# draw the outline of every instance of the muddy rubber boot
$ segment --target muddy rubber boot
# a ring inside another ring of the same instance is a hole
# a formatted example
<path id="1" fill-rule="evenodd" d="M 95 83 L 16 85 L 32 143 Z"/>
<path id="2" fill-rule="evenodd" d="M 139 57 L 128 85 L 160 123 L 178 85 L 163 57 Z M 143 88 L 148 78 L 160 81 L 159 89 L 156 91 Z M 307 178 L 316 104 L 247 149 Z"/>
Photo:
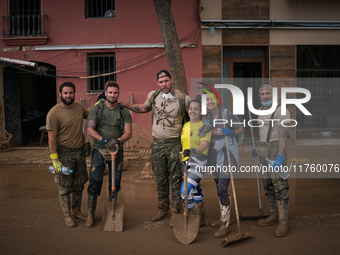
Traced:
<path id="1" fill-rule="evenodd" d="M 76 224 L 71 215 L 71 207 L 70 194 L 62 195 L 59 194 L 59 199 L 60 203 L 64 216 L 64 221 L 67 227 L 71 228 L 76 227 Z"/>
<path id="2" fill-rule="evenodd" d="M 210 224 L 211 227 L 214 228 L 219 228 L 220 227 L 222 223 L 220 219 L 217 219 L 215 220 L 211 223 Z"/>
<path id="3" fill-rule="evenodd" d="M 226 236 L 230 231 L 230 211 L 231 207 L 230 205 L 226 206 L 222 205 L 221 208 L 221 219 L 220 217 L 221 224 L 220 228 L 213 234 L 215 238 L 222 238 Z"/>
<path id="4" fill-rule="evenodd" d="M 268 196 L 268 201 L 270 210 L 270 214 L 267 218 L 258 220 L 257 225 L 260 226 L 269 226 L 273 225 L 277 223 L 279 218 L 277 204 L 276 197 L 272 195 Z"/>
<path id="5" fill-rule="evenodd" d="M 82 192 L 78 193 L 72 193 L 72 217 L 75 219 L 80 219 L 84 221 L 86 221 L 87 217 L 81 213 L 81 206 L 82 196 Z"/>
<path id="6" fill-rule="evenodd" d="M 285 236 L 288 234 L 289 230 L 288 220 L 289 216 L 289 200 L 278 200 L 278 205 L 279 219 L 279 223 L 276 229 L 275 230 L 275 234 L 274 232 L 275 237 L 279 237 L 280 238 Z"/>
<path id="7" fill-rule="evenodd" d="M 200 226 L 204 226 L 206 225 L 205 212 L 205 205 L 204 200 L 203 200 L 199 202 L 195 202 L 195 206 L 197 213 L 199 216 L 199 224 Z"/>
<path id="8" fill-rule="evenodd" d="M 85 224 L 87 228 L 92 228 L 95 224 L 95 213 L 97 202 L 97 196 L 92 196 L 88 195 L 88 215 Z"/>

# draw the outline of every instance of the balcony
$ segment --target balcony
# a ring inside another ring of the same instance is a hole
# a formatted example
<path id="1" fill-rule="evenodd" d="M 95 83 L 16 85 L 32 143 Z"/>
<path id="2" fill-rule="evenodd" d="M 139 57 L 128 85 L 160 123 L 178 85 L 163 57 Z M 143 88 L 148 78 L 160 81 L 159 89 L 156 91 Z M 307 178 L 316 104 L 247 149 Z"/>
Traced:
<path id="1" fill-rule="evenodd" d="M 8 46 L 27 46 L 42 45 L 46 43 L 47 38 L 45 27 L 45 23 L 46 15 L 13 15 L 11 16 L 2 16 L 3 26 L 2 34 L 3 38 L 2 39 L 4 43 Z"/>

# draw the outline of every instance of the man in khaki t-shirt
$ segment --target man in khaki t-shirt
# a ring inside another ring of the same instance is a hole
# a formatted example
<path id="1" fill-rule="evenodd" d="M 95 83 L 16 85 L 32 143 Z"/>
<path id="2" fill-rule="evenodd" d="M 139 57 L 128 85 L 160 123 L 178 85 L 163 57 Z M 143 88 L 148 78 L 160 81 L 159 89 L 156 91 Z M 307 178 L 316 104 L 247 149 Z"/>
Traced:
<path id="1" fill-rule="evenodd" d="M 60 85 L 60 96 L 61 102 L 56 105 L 48 112 L 46 120 L 46 128 L 48 132 L 48 141 L 50 154 L 55 172 L 54 179 L 55 183 L 59 185 L 59 198 L 63 213 L 65 224 L 69 227 L 75 227 L 76 224 L 73 218 L 85 220 L 87 218 L 80 212 L 82 196 L 84 185 L 88 179 L 88 174 L 86 168 L 86 163 L 83 146 L 85 141 L 82 129 L 83 119 L 87 118 L 88 112 L 80 103 L 74 102 L 75 94 L 75 85 L 71 82 L 66 82 Z M 62 174 L 62 167 L 68 167 L 74 172 L 69 175 Z M 71 193 L 72 195 L 72 205 L 71 202 Z M 72 207 L 72 216 L 71 213 L 71 205 Z"/>
<path id="2" fill-rule="evenodd" d="M 290 118 L 289 112 L 286 108 L 286 115 L 281 115 L 281 106 L 278 106 L 274 113 L 269 115 L 260 115 L 261 124 L 263 124 L 260 128 L 260 144 L 256 151 L 253 149 L 252 153 L 255 158 L 258 153 L 260 160 L 261 166 L 268 166 L 269 162 L 266 161 L 266 158 L 273 161 L 272 166 L 279 169 L 286 165 L 287 165 L 287 157 L 286 146 L 288 134 L 288 128 L 286 127 L 289 123 L 285 122 Z M 267 172 L 262 177 L 265 195 L 267 196 L 270 209 L 270 216 L 257 222 L 259 226 L 269 226 L 279 222 L 274 234 L 277 237 L 283 237 L 287 235 L 289 230 L 288 222 L 289 210 L 289 195 L 288 197 L 289 184 L 288 180 L 281 177 L 283 175 L 278 172 L 271 173 Z M 259 90 L 259 94 L 262 106 L 263 104 L 262 110 L 266 110 L 272 108 L 272 86 L 268 85 L 262 85 Z"/>
<path id="3" fill-rule="evenodd" d="M 173 88 L 173 81 L 169 72 L 165 70 L 162 70 L 157 73 L 157 80 L 158 90 L 152 91 L 148 94 L 145 104 L 133 104 L 121 103 L 121 105 L 137 113 L 144 113 L 152 111 L 152 130 L 153 142 L 151 143 L 152 157 L 152 168 L 156 178 L 158 198 L 158 214 L 151 221 L 159 221 L 169 216 L 170 194 L 170 185 L 172 194 L 171 203 L 171 207 L 172 213 L 179 213 L 182 208 L 182 200 L 180 190 L 182 183 L 182 174 L 179 159 L 179 153 L 181 150 L 181 145 L 180 136 L 183 123 L 183 119 L 189 103 L 191 101 L 190 97 Z"/>

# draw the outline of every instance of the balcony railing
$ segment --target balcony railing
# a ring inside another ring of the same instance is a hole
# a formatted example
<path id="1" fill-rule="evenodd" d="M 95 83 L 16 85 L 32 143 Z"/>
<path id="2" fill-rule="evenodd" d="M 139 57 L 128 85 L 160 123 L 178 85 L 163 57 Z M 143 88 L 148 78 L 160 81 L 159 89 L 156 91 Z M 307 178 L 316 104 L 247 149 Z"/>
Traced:
<path id="1" fill-rule="evenodd" d="M 11 16 L 2 16 L 3 24 L 3 29 L 2 33 L 3 37 L 7 38 L 12 37 L 32 37 L 46 36 L 45 25 L 45 21 L 46 15 L 13 15 Z"/>

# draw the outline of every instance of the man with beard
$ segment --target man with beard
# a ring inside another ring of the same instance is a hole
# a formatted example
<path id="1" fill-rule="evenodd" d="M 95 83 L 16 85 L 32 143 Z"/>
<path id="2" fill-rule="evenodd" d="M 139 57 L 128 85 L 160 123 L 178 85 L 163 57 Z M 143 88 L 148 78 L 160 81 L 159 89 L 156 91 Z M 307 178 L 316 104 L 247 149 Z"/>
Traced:
<path id="1" fill-rule="evenodd" d="M 180 213 L 182 208 L 182 200 L 180 190 L 182 183 L 182 174 L 179 159 L 179 153 L 181 150 L 181 141 L 180 139 L 183 123 L 190 100 L 191 101 L 190 97 L 176 89 L 173 88 L 173 81 L 170 74 L 167 70 L 160 70 L 156 76 L 159 89 L 151 91 L 148 95 L 145 104 L 136 104 L 120 103 L 125 107 L 137 113 L 146 113 L 152 111 L 152 130 L 153 142 L 151 143 L 152 157 L 152 169 L 156 177 L 156 181 L 158 197 L 158 212 L 156 216 L 150 220 L 154 222 L 159 221 L 169 216 L 170 194 L 170 185 L 171 189 L 171 212 L 174 214 Z"/>
<path id="2" fill-rule="evenodd" d="M 119 85 L 112 81 L 107 81 L 105 93 L 106 101 L 102 99 L 90 109 L 88 120 L 88 127 L 87 132 L 94 140 L 91 160 L 90 175 L 90 182 L 88 188 L 88 216 L 86 222 L 86 226 L 89 228 L 93 227 L 95 223 L 95 213 L 97 202 L 97 197 L 100 195 L 103 182 L 103 176 L 106 165 L 106 163 L 111 170 L 111 156 L 107 150 L 107 145 L 112 151 L 117 143 L 118 147 L 118 153 L 116 154 L 115 165 L 115 182 L 116 196 L 120 189 L 120 184 L 122 172 L 123 158 L 123 143 L 132 137 L 132 120 L 128 110 L 125 109 L 117 102 L 119 97 Z M 111 190 L 111 172 L 110 170 L 109 187 L 109 203 L 115 199 L 115 195 Z"/>
<path id="3" fill-rule="evenodd" d="M 80 103 L 74 102 L 75 94 L 75 85 L 71 82 L 65 82 L 60 85 L 60 97 L 61 101 L 48 112 L 46 120 L 46 128 L 48 132 L 48 140 L 50 155 L 55 171 L 54 182 L 59 185 L 59 199 L 64 216 L 65 225 L 71 228 L 76 226 L 74 219 L 79 219 L 86 220 L 86 218 L 81 212 L 81 204 L 84 185 L 88 179 L 88 174 L 86 170 L 86 160 L 84 154 L 84 150 L 83 146 L 85 141 L 82 129 L 83 119 L 87 119 L 88 112 Z M 62 166 L 68 167 L 74 171 L 69 175 L 62 175 Z M 72 214 L 71 212 L 72 205 Z"/>
<path id="4" fill-rule="evenodd" d="M 260 226 L 270 226 L 278 223 L 274 235 L 277 237 L 283 237 L 287 235 L 289 231 L 288 219 L 289 217 L 289 195 L 288 197 L 289 183 L 288 178 L 281 173 L 282 167 L 287 165 L 287 154 L 286 147 L 288 136 L 288 131 L 287 122 L 284 127 L 282 124 L 284 120 L 290 118 L 290 113 L 286 108 L 286 115 L 281 115 L 281 107 L 279 104 L 277 108 L 272 114 L 259 116 L 263 124 L 259 130 L 260 143 L 256 151 L 253 148 L 252 153 L 253 157 L 259 156 L 261 165 L 268 165 L 266 158 L 273 161 L 272 166 L 276 171 L 262 174 L 262 178 L 263 182 L 265 195 L 267 196 L 270 210 L 270 216 L 264 219 L 260 219 L 257 224 Z M 272 106 L 272 93 L 273 89 L 271 85 L 265 84 L 260 87 L 259 92 L 260 101 L 263 106 L 260 110 L 269 110 Z M 272 122 L 271 123 L 270 119 L 277 120 Z"/>

